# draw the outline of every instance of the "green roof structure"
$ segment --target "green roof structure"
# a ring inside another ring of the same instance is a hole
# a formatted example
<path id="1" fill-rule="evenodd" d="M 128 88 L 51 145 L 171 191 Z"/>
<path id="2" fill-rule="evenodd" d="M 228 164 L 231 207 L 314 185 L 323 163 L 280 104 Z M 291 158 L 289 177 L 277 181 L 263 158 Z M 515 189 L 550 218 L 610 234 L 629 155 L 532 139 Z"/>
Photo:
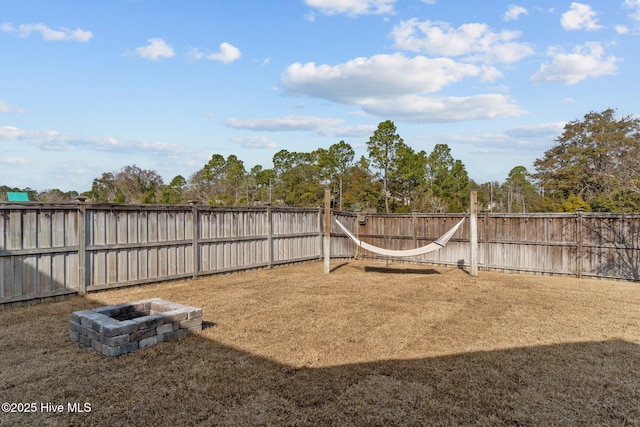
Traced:
<path id="1" fill-rule="evenodd" d="M 28 194 L 29 193 L 23 192 L 7 192 L 7 200 L 10 201 L 23 202 L 27 202 L 29 201 Z"/>

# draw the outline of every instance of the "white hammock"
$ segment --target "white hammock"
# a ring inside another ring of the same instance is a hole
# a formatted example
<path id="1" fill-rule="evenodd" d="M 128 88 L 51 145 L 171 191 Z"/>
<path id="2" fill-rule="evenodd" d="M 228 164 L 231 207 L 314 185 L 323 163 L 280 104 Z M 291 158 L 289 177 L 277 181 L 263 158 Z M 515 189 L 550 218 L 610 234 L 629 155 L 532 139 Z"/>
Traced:
<path id="1" fill-rule="evenodd" d="M 399 257 L 407 257 L 420 255 L 439 250 L 444 247 L 464 221 L 465 217 L 442 236 L 428 245 L 413 249 L 403 250 L 391 250 L 375 246 L 361 241 L 357 238 L 343 225 L 336 219 L 338 225 L 358 246 L 371 252 L 386 256 Z"/>

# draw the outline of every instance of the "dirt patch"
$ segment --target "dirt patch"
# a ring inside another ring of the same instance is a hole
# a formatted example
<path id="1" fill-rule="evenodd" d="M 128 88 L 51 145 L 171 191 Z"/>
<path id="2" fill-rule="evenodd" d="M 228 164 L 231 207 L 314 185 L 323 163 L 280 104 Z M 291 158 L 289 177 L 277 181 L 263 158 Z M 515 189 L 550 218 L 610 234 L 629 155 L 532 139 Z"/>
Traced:
<path id="1" fill-rule="evenodd" d="M 0 425 L 369 425 L 640 425 L 640 289 L 637 283 L 483 272 L 475 278 L 460 269 L 358 261 L 333 262 L 331 275 L 322 275 L 322 262 L 104 292 L 65 301 L 0 311 L 0 396 L 3 402 L 38 403 L 35 413 L 0 413 Z M 69 317 L 73 311 L 157 297 L 203 309 L 203 332 L 110 359 L 82 349 L 69 340 Z M 41 403 L 64 404 L 63 414 L 42 411 Z M 89 404 L 90 412 L 70 412 L 69 403 Z"/>

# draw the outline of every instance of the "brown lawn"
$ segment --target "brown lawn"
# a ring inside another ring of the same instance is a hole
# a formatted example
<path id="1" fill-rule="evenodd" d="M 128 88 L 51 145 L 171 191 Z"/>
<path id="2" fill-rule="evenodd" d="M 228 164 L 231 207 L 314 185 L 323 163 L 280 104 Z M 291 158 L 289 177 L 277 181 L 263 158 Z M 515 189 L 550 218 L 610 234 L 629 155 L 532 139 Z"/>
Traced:
<path id="1" fill-rule="evenodd" d="M 0 401 L 37 404 L 37 413 L 0 413 L 1 426 L 94 425 L 106 426 L 245 425 L 345 426 L 440 425 L 640 425 L 640 284 L 625 282 L 483 272 L 473 278 L 460 269 L 366 261 L 333 261 L 331 275 L 323 275 L 321 262 L 97 293 L 64 301 L 0 310 Z M 199 334 L 164 343 L 110 360 L 78 346 L 68 338 L 68 322 L 72 311 L 155 297 L 204 308 L 205 329 Z M 90 413 L 68 413 L 68 403 L 90 403 Z M 40 404 L 63 404 L 63 414 L 42 412 Z"/>

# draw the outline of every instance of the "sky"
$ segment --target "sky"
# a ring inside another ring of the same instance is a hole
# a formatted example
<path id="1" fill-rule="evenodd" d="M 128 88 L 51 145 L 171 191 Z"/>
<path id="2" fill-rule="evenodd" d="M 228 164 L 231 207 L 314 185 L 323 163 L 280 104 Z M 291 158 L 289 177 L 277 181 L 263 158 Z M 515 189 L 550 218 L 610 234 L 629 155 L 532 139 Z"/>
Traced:
<path id="1" fill-rule="evenodd" d="M 366 144 L 381 121 L 392 120 L 403 141 L 415 150 L 430 153 L 436 144 L 448 144 L 454 159 L 460 159 L 475 182 L 504 181 L 513 167 L 522 166 L 535 173 L 533 162 L 553 146 L 567 122 L 580 120 L 588 113 L 614 108 L 619 116 L 638 115 L 640 63 L 640 0 L 555 1 L 397 0 L 4 0 L 0 9 L 0 185 L 39 190 L 90 191 L 93 179 L 131 164 L 158 172 L 167 184 L 178 174 L 188 179 L 215 154 L 238 156 L 248 170 L 255 165 L 271 168 L 273 155 L 280 150 L 308 152 L 344 141 L 356 150 L 356 159 L 367 154 Z"/>

